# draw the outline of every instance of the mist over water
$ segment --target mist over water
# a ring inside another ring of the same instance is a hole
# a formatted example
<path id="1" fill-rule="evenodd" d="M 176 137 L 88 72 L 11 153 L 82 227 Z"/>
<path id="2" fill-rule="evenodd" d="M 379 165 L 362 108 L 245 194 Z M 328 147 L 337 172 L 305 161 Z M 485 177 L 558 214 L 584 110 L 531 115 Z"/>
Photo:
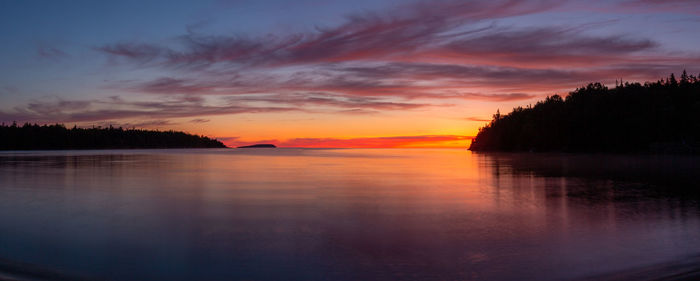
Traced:
<path id="1" fill-rule="evenodd" d="M 391 279 L 414 280 L 575 280 L 641 272 L 696 263 L 700 254 L 700 211 L 697 182 L 700 159 L 696 157 L 535 154 L 479 154 L 457 149 L 197 149 L 189 150 L 137 150 L 0 152 L 0 277 L 32 269 L 58 275 L 107 280 L 365 280 Z"/>

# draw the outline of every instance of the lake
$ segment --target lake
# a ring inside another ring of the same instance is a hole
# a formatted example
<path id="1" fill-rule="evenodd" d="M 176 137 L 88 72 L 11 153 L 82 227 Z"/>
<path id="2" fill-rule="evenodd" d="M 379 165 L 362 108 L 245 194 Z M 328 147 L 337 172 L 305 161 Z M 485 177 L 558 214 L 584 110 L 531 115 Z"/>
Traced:
<path id="1" fill-rule="evenodd" d="M 114 280 L 633 280 L 662 278 L 678 274 L 697 277 L 700 260 L 700 174 L 700 158 L 679 156 L 653 156 L 473 153 L 463 149 L 277 149 L 209 149 L 0 152 L 0 278 Z"/>

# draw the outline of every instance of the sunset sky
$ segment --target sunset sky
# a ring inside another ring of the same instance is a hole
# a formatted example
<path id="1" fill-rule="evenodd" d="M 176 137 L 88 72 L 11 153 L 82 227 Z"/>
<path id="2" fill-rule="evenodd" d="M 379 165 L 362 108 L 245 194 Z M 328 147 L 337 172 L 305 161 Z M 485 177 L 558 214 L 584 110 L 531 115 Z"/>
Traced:
<path id="1" fill-rule="evenodd" d="M 285 146 L 322 147 L 464 147 L 497 109 L 508 113 L 514 106 L 531 104 L 548 95 L 564 93 L 596 80 L 614 86 L 615 80 L 634 81 L 657 80 L 673 72 L 700 73 L 700 0 L 538 1 L 390 1 L 368 0 L 338 1 L 302 0 L 288 1 L 27 1 L 0 1 L 0 122 L 64 123 L 68 126 L 116 126 L 185 131 L 217 138 L 232 146 L 264 142 Z"/>

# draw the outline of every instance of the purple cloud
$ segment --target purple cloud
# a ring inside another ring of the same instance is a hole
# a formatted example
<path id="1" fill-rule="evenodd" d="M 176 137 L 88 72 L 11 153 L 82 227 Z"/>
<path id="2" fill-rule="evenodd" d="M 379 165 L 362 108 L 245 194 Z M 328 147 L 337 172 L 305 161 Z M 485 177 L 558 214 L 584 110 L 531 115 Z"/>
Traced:
<path id="1" fill-rule="evenodd" d="M 288 111 L 357 114 L 362 111 L 375 113 L 381 110 L 407 110 L 437 105 L 425 103 L 414 103 L 390 101 L 379 98 L 350 96 L 319 92 L 293 93 L 283 95 L 276 94 L 260 95 L 219 96 L 210 106 L 208 101 L 201 97 L 184 95 L 177 95 L 167 96 L 155 101 L 129 101 L 116 96 L 105 99 L 81 100 L 65 100 L 61 99 L 44 101 L 33 101 L 23 106 L 16 107 L 11 111 L 0 111 L 0 121 L 7 122 L 15 121 L 44 123 L 49 122 L 89 122 L 125 119 L 146 119 L 150 122 L 168 122 L 167 118 L 178 118 L 253 113 L 284 112 Z M 200 118 L 196 118 L 189 121 L 195 123 L 204 123 L 210 120 Z M 151 125 L 169 125 L 165 123 L 147 123 Z M 120 124 L 135 125 L 121 122 Z M 112 121 L 108 124 L 117 124 Z"/>
<path id="2" fill-rule="evenodd" d="M 672 12 L 696 15 L 700 15 L 700 7 L 697 0 L 626 0 L 619 3 L 619 10 L 622 11 L 653 12 Z"/>
<path id="3" fill-rule="evenodd" d="M 288 34 L 212 35 L 191 29 L 174 40 L 172 45 L 143 42 L 120 42 L 94 48 L 114 60 L 130 62 L 139 67 L 154 67 L 167 72 L 157 79 L 125 82 L 111 87 L 136 93 L 150 93 L 152 99 L 162 99 L 167 102 L 129 102 L 110 107 L 103 101 L 74 101 L 62 107 L 52 103 L 31 103 L 14 111 L 17 116 L 44 116 L 68 119 L 125 118 L 141 117 L 155 119 L 241 113 L 286 111 L 329 112 L 348 114 L 370 114 L 388 110 L 411 110 L 433 106 L 450 106 L 437 102 L 452 99 L 499 102 L 525 100 L 547 93 L 566 91 L 588 82 L 620 78 L 641 80 L 657 78 L 684 67 L 692 68 L 700 64 L 700 56 L 692 54 L 671 54 L 654 40 L 626 35 L 596 35 L 587 31 L 611 23 L 607 21 L 587 25 L 550 27 L 508 27 L 497 24 L 498 19 L 566 8 L 570 1 L 539 1 L 485 0 L 469 1 L 448 0 L 420 2 L 395 6 L 388 12 L 366 12 L 349 15 L 338 26 L 320 27 L 314 31 Z M 609 6 L 634 5 L 667 5 L 656 0 L 615 1 Z M 689 1 L 674 0 L 673 5 L 686 5 Z M 213 106 L 212 98 L 222 103 Z"/>
<path id="4" fill-rule="evenodd" d="M 206 123 L 211 121 L 209 119 L 195 118 L 197 119 L 193 119 L 188 122 L 195 123 Z"/>
<path id="5" fill-rule="evenodd" d="M 503 65 L 515 66 L 520 65 L 530 65 L 541 67 L 565 66 L 607 64 L 623 61 L 641 52 L 654 50 L 659 47 L 658 43 L 648 39 L 629 38 L 629 36 L 595 36 L 585 35 L 583 28 L 548 28 L 510 29 L 502 29 L 478 34 L 450 42 L 442 49 L 437 51 L 437 56 L 446 55 L 468 60 Z"/>
<path id="6" fill-rule="evenodd" d="M 487 99 L 485 95 L 455 94 L 444 89 L 459 88 L 491 88 L 502 93 L 490 100 L 509 100 L 530 98 L 528 94 L 513 95 L 507 92 L 539 91 L 558 91 L 575 87 L 586 81 L 597 81 L 638 71 L 644 75 L 636 75 L 648 79 L 667 74 L 659 72 L 650 73 L 645 64 L 667 65 L 666 69 L 677 69 L 684 63 L 700 61 L 700 57 L 676 56 L 658 53 L 660 45 L 652 40 L 625 36 L 586 36 L 585 26 L 549 28 L 499 28 L 492 26 L 455 31 L 465 23 L 501 16 L 538 11 L 535 4 L 514 4 L 499 12 L 489 10 L 496 6 L 478 1 L 467 5 L 448 1 L 419 11 L 420 4 L 403 7 L 396 17 L 385 18 L 372 13 L 348 17 L 347 22 L 335 28 L 323 29 L 313 34 L 295 34 L 287 36 L 270 36 L 257 40 L 241 36 L 207 36 L 190 33 L 179 38 L 183 45 L 178 51 L 165 47 L 135 44 L 117 44 L 100 48 L 107 53 L 143 63 L 152 62 L 156 65 L 191 68 L 183 77 L 166 77 L 133 85 L 131 91 L 148 93 L 230 95 L 269 93 L 281 94 L 298 91 L 312 91 L 364 96 L 425 97 L 450 97 L 468 99 Z M 442 86 L 429 85 L 428 81 L 440 81 Z M 486 10 L 467 11 L 478 6 Z M 626 70 L 618 74 L 614 70 Z"/>
<path id="7" fill-rule="evenodd" d="M 471 1 L 467 2 L 453 0 L 422 2 L 400 6 L 389 13 L 372 13 L 356 14 L 346 17 L 346 22 L 334 28 L 320 28 L 314 33 L 303 33 L 287 35 L 265 35 L 260 37 L 203 35 L 191 32 L 180 37 L 181 48 L 176 49 L 152 44 L 136 43 L 119 43 L 95 48 L 105 53 L 139 63 L 152 63 L 178 67 L 204 68 L 219 63 L 229 63 L 237 65 L 272 66 L 333 62 L 369 59 L 386 59 L 398 56 L 406 56 L 437 43 L 466 34 L 483 30 L 478 28 L 469 32 L 462 31 L 451 34 L 447 33 L 465 24 L 486 20 L 533 13 L 550 9 L 556 5 L 557 1 Z"/>
<path id="8" fill-rule="evenodd" d="M 385 110 L 406 110 L 429 106 L 434 106 L 433 104 L 417 103 L 397 102 L 387 101 L 379 98 L 373 97 L 353 96 L 336 94 L 321 92 L 307 92 L 303 93 L 271 94 L 263 94 L 243 96 L 233 96 L 225 98 L 229 101 L 234 102 L 261 102 L 275 104 L 283 104 L 301 107 L 308 106 L 325 106 L 347 108 Z"/>
<path id="9" fill-rule="evenodd" d="M 135 118 L 134 119 L 159 120 L 171 118 L 194 117 L 232 114 L 269 112 L 302 111 L 300 108 L 272 106 L 253 106 L 226 104 L 213 106 L 198 102 L 189 102 L 185 100 L 166 101 L 127 101 L 117 97 L 102 100 L 67 100 L 37 101 L 31 102 L 24 106 L 15 107 L 13 111 L 0 111 L 0 121 L 7 122 L 13 121 L 46 123 L 57 122 L 88 122 L 125 119 Z"/>

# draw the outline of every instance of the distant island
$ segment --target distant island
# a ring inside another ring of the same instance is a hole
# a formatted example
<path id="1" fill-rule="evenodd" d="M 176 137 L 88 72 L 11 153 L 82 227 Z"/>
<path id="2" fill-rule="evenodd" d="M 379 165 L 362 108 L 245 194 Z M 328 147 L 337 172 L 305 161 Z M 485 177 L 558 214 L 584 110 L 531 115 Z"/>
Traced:
<path id="1" fill-rule="evenodd" d="M 48 125 L 26 124 L 19 126 L 15 122 L 11 125 L 0 124 L 0 150 L 54 150 L 77 149 L 125 149 L 148 148 L 225 148 L 226 146 L 218 140 L 177 131 L 163 131 L 115 128 L 111 126 L 106 128 L 99 127 L 95 128 L 82 128 L 74 127 L 70 129 L 60 124 Z"/>
<path id="2" fill-rule="evenodd" d="M 620 83 L 614 88 L 610 89 L 600 83 L 593 83 L 569 93 L 565 98 L 557 95 L 550 96 L 532 106 L 514 108 L 512 112 L 502 116 L 498 110 L 489 124 L 481 128 L 469 147 L 473 151 L 523 151 L 546 152 L 602 152 L 625 153 L 700 153 L 700 78 L 684 72 L 678 80 L 673 73 L 668 78 L 654 82 L 638 83 Z"/>
<path id="3" fill-rule="evenodd" d="M 272 144 L 253 144 L 255 145 L 239 146 L 236 148 L 276 148 L 276 146 Z"/>

